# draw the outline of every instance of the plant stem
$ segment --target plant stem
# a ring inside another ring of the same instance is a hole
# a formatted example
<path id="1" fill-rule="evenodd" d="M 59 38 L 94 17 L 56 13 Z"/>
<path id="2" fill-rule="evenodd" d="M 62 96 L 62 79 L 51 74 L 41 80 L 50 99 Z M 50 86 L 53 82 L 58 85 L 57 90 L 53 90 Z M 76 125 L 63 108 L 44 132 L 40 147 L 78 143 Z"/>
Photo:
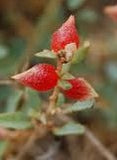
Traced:
<path id="1" fill-rule="evenodd" d="M 0 80 L 0 85 L 13 85 L 14 84 L 12 80 Z"/>
<path id="2" fill-rule="evenodd" d="M 54 113 L 54 109 L 56 105 L 57 97 L 58 97 L 59 89 L 57 85 L 54 89 L 54 90 L 52 94 L 49 99 L 49 106 L 47 112 L 47 114 L 50 114 Z"/>
<path id="3" fill-rule="evenodd" d="M 93 146 L 94 144 L 94 148 L 95 147 L 99 150 L 100 154 L 106 158 L 108 160 L 116 160 L 117 158 L 103 145 L 95 136 L 87 127 L 85 130 L 85 136 L 89 139 L 92 144 Z"/>
<path id="4" fill-rule="evenodd" d="M 117 160 L 117 159 L 113 153 L 109 150 L 105 147 L 107 146 L 104 146 L 102 142 L 95 136 L 91 130 L 86 127 L 85 128 L 85 132 L 84 135 L 88 138 L 86 139 L 90 139 L 89 140 L 92 144 L 100 153 L 100 154 L 108 160 Z M 64 121 L 62 122 L 66 123 L 70 121 L 72 121 L 72 119 L 66 115 L 61 113 L 57 115 L 61 121 Z"/>
<path id="5" fill-rule="evenodd" d="M 59 92 L 59 88 L 58 84 L 57 84 L 53 91 L 52 95 L 49 97 L 49 106 L 47 112 L 48 116 L 50 114 L 53 114 L 55 112 L 55 108 L 58 96 Z M 60 71 L 61 73 L 63 63 L 62 63 L 61 59 L 58 58 L 57 63 L 57 71 L 58 75 L 60 75 Z"/>

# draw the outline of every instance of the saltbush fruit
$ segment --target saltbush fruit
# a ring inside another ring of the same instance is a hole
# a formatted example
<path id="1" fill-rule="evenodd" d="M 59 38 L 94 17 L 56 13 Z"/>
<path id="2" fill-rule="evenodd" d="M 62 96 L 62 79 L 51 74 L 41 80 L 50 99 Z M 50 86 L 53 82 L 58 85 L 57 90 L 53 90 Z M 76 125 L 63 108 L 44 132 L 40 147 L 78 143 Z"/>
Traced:
<path id="1" fill-rule="evenodd" d="M 54 66 L 49 64 L 44 64 L 44 63 L 42 64 L 38 64 L 34 66 L 30 69 L 22 73 L 16 75 L 12 77 L 13 79 L 17 80 L 17 81 L 25 86 L 31 87 L 32 88 L 38 91 L 47 91 L 51 89 L 56 86 L 58 80 L 58 76 L 57 74 Z"/>
<path id="2" fill-rule="evenodd" d="M 56 54 L 59 51 L 64 49 L 67 44 L 74 43 L 75 43 L 77 48 L 79 45 L 79 37 L 77 33 L 77 31 L 75 25 L 75 20 L 74 16 L 71 15 L 68 19 L 57 31 L 53 33 L 51 43 L 51 48 Z"/>
<path id="3" fill-rule="evenodd" d="M 82 78 L 75 78 L 67 81 L 72 85 L 72 88 L 71 88 L 67 90 L 63 90 L 64 93 L 66 97 L 71 98 L 69 99 L 79 100 L 81 101 L 93 98 L 98 97 L 97 93 L 95 91 L 87 81 Z"/>

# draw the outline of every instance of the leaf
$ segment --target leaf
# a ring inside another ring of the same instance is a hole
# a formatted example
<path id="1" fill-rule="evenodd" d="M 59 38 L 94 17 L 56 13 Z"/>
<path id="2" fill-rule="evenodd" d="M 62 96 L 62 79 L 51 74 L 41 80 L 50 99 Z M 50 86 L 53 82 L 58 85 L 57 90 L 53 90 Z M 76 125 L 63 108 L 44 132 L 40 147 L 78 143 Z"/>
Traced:
<path id="1" fill-rule="evenodd" d="M 60 105 L 64 104 L 65 100 L 64 95 L 61 93 L 59 93 L 57 101 L 57 106 L 62 106 Z"/>
<path id="2" fill-rule="evenodd" d="M 73 75 L 67 72 L 62 76 L 63 81 L 64 80 L 73 79 L 75 77 Z"/>
<path id="3" fill-rule="evenodd" d="M 7 101 L 6 108 L 6 112 L 14 112 L 16 109 L 19 101 L 21 97 L 23 92 L 20 90 L 15 90 L 11 91 L 10 95 Z"/>
<path id="4" fill-rule="evenodd" d="M 0 157 L 2 160 L 2 157 L 4 154 L 8 145 L 8 141 L 0 140 Z"/>
<path id="5" fill-rule="evenodd" d="M 72 86 L 68 81 L 62 80 L 58 82 L 60 83 L 58 84 L 59 86 L 60 87 L 65 90 L 72 88 Z"/>
<path id="6" fill-rule="evenodd" d="M 61 74 L 63 74 L 69 71 L 71 64 L 72 63 L 65 63 L 67 64 L 63 64 L 61 72 Z"/>
<path id="7" fill-rule="evenodd" d="M 45 58 L 50 58 L 54 59 L 58 57 L 51 51 L 49 50 L 43 50 L 43 51 L 35 54 L 35 56 Z"/>
<path id="8" fill-rule="evenodd" d="M 113 82 L 117 82 L 117 63 L 111 61 L 111 62 L 106 63 L 105 66 L 105 71 L 109 79 Z"/>
<path id="9" fill-rule="evenodd" d="M 73 64 L 81 62 L 83 59 L 84 61 L 84 59 L 86 56 L 88 52 L 90 45 L 91 44 L 87 41 L 86 41 L 83 46 L 78 49 L 74 54 L 72 61 Z"/>
<path id="10" fill-rule="evenodd" d="M 82 6 L 85 1 L 86 0 L 67 0 L 67 4 L 70 9 L 76 9 Z"/>
<path id="11" fill-rule="evenodd" d="M 1 113 L 0 116 L 0 126 L 6 128 L 19 129 L 23 129 L 30 128 L 32 126 L 29 118 L 26 116 L 21 112 L 15 112 L 11 113 Z"/>
<path id="12" fill-rule="evenodd" d="M 7 47 L 7 46 L 0 45 L 0 59 L 6 58 L 9 53 L 9 51 Z"/>
<path id="13" fill-rule="evenodd" d="M 86 24 L 86 22 L 89 23 L 93 23 L 97 21 L 99 17 L 99 16 L 95 10 L 90 9 L 86 8 L 87 9 L 82 9 L 82 10 L 79 14 L 79 16 L 80 20 L 84 21 Z"/>
<path id="14" fill-rule="evenodd" d="M 94 99 L 90 99 L 90 100 L 83 101 L 79 101 L 73 104 L 72 106 L 65 109 L 65 113 L 75 112 L 80 111 L 91 108 L 93 105 L 95 101 Z"/>
<path id="15" fill-rule="evenodd" d="M 76 135 L 83 134 L 85 130 L 84 126 L 80 124 L 74 122 L 70 122 L 66 124 L 63 126 L 64 127 L 54 129 L 53 132 L 56 136 L 60 136 L 71 135 Z"/>
<path id="16" fill-rule="evenodd" d="M 39 93 L 34 90 L 29 88 L 26 88 L 26 97 L 27 95 L 26 99 L 27 98 L 25 102 L 23 108 L 22 106 L 22 111 L 28 114 L 30 114 L 32 112 L 39 111 L 41 105 L 41 101 L 39 95 L 37 94 Z"/>

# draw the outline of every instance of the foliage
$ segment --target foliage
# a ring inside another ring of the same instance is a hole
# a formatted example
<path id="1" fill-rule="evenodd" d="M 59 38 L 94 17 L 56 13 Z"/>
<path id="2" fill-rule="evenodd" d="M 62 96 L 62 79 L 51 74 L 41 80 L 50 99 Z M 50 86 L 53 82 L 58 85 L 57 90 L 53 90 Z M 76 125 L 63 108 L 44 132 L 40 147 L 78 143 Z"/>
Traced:
<path id="1" fill-rule="evenodd" d="M 31 127 L 36 123 L 32 123 L 32 119 L 37 122 L 46 123 L 45 117 L 43 113 L 45 109 L 42 104 L 48 105 L 47 97 L 52 91 L 52 90 L 46 93 L 39 93 L 31 89 L 22 87 L 9 78 L 16 73 L 22 72 L 27 69 L 28 62 L 29 64 L 28 68 L 30 68 L 36 63 L 50 63 L 56 66 L 58 56 L 48 49 L 43 51 L 43 48 L 49 48 L 50 42 L 50 37 L 55 29 L 59 27 L 62 22 L 68 17 L 68 14 L 75 14 L 76 18 L 76 22 L 80 36 L 80 47 L 76 50 L 71 63 L 69 62 L 63 64 L 61 72 L 58 76 L 62 76 L 62 80 L 57 82 L 62 89 L 70 89 L 71 85 L 67 80 L 73 79 L 76 76 L 85 76 L 94 86 L 101 97 L 96 105 L 100 110 L 100 122 L 104 122 L 105 126 L 116 128 L 117 115 L 116 98 L 117 93 L 116 86 L 116 81 L 117 77 L 116 70 L 117 66 L 116 61 L 117 60 L 116 51 L 117 46 L 116 43 L 117 39 L 116 32 L 116 24 L 112 22 L 109 18 L 104 16 L 102 6 L 105 2 L 93 1 L 95 2 L 88 2 L 85 0 L 68 0 L 63 3 L 58 1 L 51 1 L 46 4 L 45 0 L 41 5 L 41 0 L 34 10 L 32 5 L 20 7 L 19 2 L 13 2 L 14 10 L 9 3 L 4 2 L 2 7 L 0 7 L 0 15 L 2 16 L 0 22 L 0 98 L 0 126 L 11 128 L 15 131 L 17 129 L 23 130 Z M 65 109 L 66 114 L 86 109 L 82 118 L 84 121 L 87 115 L 89 115 L 88 119 L 94 118 L 98 122 L 97 116 L 98 116 L 97 112 L 92 114 L 88 114 L 90 110 L 94 103 L 94 99 L 83 101 L 79 101 L 75 102 L 65 98 L 63 92 L 60 92 L 57 98 L 56 110 L 63 108 Z M 73 124 L 68 125 L 68 131 L 65 131 L 64 135 L 70 133 L 72 127 L 74 134 L 78 133 L 77 123 Z M 7 142 L 0 142 L 0 155 L 2 156 Z M 70 103 L 67 109 L 63 107 L 64 103 Z M 10 79 L 10 83 L 4 83 L 8 80 Z M 57 135 L 62 132 L 60 127 L 60 129 Z M 27 3 L 35 3 L 33 0 Z M 32 57 L 37 51 L 36 57 Z M 88 43 L 87 38 L 90 42 L 91 46 Z M 25 1 L 21 4 L 25 5 Z M 82 43 L 85 39 L 86 43 Z M 62 126 L 63 131 L 64 133 L 64 127 Z M 42 50 L 42 52 L 38 52 Z"/>

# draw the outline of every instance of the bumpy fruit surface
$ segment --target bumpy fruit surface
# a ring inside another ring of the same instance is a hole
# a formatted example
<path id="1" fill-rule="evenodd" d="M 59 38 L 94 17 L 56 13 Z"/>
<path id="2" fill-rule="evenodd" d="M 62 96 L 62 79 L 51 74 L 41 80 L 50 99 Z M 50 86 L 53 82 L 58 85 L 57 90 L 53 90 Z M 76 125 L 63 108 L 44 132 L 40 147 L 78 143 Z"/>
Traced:
<path id="1" fill-rule="evenodd" d="M 87 81 L 82 78 L 76 78 L 74 79 L 68 80 L 68 83 L 69 81 L 72 85 L 72 88 L 71 88 L 67 90 L 63 90 L 64 93 L 66 97 L 76 100 L 81 100 L 79 101 L 85 100 L 96 97 L 98 97 L 98 96 L 97 94 Z"/>
<path id="2" fill-rule="evenodd" d="M 22 73 L 16 75 L 12 77 L 12 78 L 16 80 L 20 83 L 24 85 L 32 88 L 38 91 L 47 91 L 51 89 L 56 85 L 58 80 L 58 76 L 55 70 L 55 67 L 49 64 L 38 64 L 34 66 L 30 69 Z"/>
<path id="3" fill-rule="evenodd" d="M 77 33 L 77 31 L 75 25 L 75 20 L 74 16 L 70 16 L 68 20 L 55 32 L 53 34 L 51 44 L 51 49 L 55 51 L 53 52 L 57 52 L 65 48 L 66 45 L 71 43 L 75 43 L 77 48 L 79 45 L 79 37 Z"/>

